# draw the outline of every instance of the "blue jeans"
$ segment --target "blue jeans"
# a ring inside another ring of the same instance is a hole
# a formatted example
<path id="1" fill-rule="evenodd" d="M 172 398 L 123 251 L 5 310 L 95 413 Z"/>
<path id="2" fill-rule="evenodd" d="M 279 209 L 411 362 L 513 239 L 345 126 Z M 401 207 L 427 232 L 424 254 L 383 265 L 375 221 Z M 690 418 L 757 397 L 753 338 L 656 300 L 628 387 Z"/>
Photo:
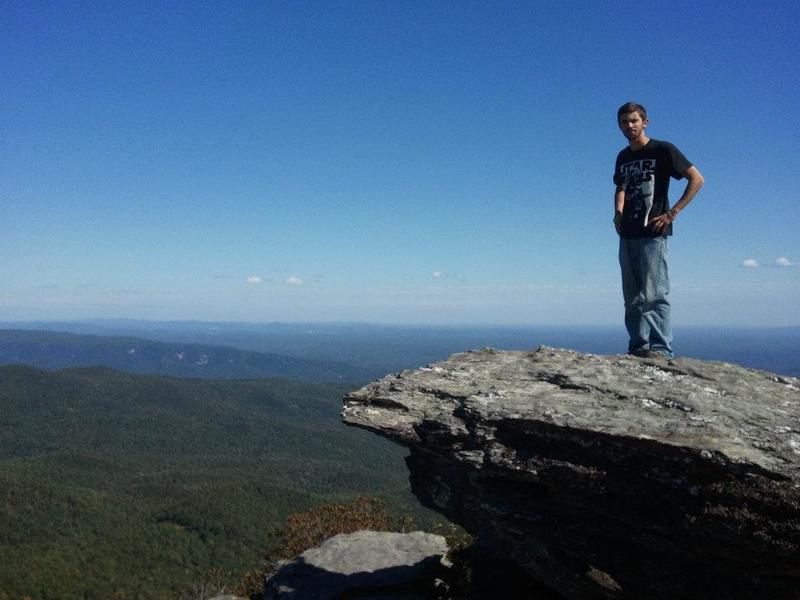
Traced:
<path id="1" fill-rule="evenodd" d="M 669 293 L 669 281 L 667 260 L 668 250 L 668 237 L 662 236 L 636 239 L 620 239 L 619 258 L 621 269 L 623 293 L 625 308 L 625 323 L 629 336 L 629 352 L 636 352 L 648 349 L 662 353 L 669 357 L 673 357 L 670 305 L 667 297 Z"/>

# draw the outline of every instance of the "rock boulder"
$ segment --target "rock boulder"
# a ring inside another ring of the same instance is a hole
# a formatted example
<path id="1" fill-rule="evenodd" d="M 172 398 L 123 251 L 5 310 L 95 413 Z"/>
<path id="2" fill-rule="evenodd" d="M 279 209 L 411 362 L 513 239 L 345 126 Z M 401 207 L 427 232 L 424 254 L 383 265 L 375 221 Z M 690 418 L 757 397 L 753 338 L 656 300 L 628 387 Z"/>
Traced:
<path id="1" fill-rule="evenodd" d="M 318 547 L 306 551 L 296 559 L 285 564 L 265 583 L 264 600 L 332 600 L 346 594 L 348 598 L 368 599 L 375 596 L 423 600 L 414 588 L 422 587 L 421 580 L 427 577 L 433 577 L 442 566 L 442 560 L 447 552 L 447 543 L 442 536 L 420 532 L 406 533 L 360 531 L 353 533 L 334 536 Z"/>

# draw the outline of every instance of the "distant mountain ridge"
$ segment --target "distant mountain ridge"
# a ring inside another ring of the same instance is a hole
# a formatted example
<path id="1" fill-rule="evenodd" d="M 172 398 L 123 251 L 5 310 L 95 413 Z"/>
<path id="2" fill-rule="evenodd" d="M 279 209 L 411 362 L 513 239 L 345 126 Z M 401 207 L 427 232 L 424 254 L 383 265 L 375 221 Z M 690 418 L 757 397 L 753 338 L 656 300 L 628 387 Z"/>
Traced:
<path id="1" fill-rule="evenodd" d="M 317 383 L 328 382 L 361 382 L 371 380 L 371 371 L 340 362 L 297 358 L 284 355 L 236 349 L 231 347 L 179 342 L 161 342 L 132 337 L 111 337 L 42 330 L 0 329 L 0 364 L 24 364 L 49 370 L 70 367 L 104 366 L 127 372 L 210 379 L 251 379 L 277 377 Z"/>
<path id="2" fill-rule="evenodd" d="M 134 337 L 160 342 L 224 346 L 246 351 L 277 354 L 303 360 L 334 361 L 364 370 L 370 380 L 405 369 L 415 369 L 424 364 L 445 359 L 453 353 L 486 347 L 508 350 L 530 350 L 542 345 L 567 348 L 598 354 L 624 353 L 627 348 L 627 338 L 622 324 L 589 326 L 585 325 L 419 325 L 303 322 L 291 323 L 272 322 L 268 323 L 179 321 L 147 321 L 124 319 L 96 319 L 84 321 L 54 321 L 0 322 L 0 329 L 63 331 L 72 333 L 116 337 Z M 736 363 L 753 368 L 800 377 L 800 325 L 780 327 L 753 327 L 693 326 L 676 328 L 675 335 L 679 356 Z"/>

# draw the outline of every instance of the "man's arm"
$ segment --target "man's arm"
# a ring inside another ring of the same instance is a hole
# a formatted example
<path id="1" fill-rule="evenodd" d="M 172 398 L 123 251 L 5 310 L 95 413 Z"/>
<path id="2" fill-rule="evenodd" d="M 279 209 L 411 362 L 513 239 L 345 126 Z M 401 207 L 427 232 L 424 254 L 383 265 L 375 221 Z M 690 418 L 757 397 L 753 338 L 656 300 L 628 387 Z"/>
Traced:
<path id="1" fill-rule="evenodd" d="M 667 228 L 670 223 L 674 222 L 678 214 L 692 201 L 704 184 L 704 178 L 700 172 L 695 166 L 691 166 L 682 174 L 687 180 L 686 188 L 683 194 L 671 209 L 663 214 L 653 218 L 650 222 L 650 226 L 658 233 L 663 233 Z"/>
<path id="2" fill-rule="evenodd" d="M 621 221 L 625 198 L 624 186 L 618 185 L 615 191 L 614 202 L 615 206 L 614 223 L 617 233 L 621 235 Z"/>

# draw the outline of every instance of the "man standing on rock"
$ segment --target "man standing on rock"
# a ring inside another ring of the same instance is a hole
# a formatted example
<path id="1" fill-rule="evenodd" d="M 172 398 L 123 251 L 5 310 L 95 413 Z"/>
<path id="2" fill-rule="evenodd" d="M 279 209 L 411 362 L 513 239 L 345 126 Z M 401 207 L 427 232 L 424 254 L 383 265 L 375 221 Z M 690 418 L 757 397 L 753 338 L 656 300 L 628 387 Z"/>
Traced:
<path id="1" fill-rule="evenodd" d="M 630 144 L 617 155 L 614 177 L 616 187 L 614 224 L 620 237 L 619 255 L 625 310 L 625 323 L 629 336 L 628 353 L 644 357 L 673 357 L 670 315 L 668 267 L 667 263 L 668 237 L 672 235 L 672 225 L 678 215 L 694 198 L 704 183 L 703 176 L 672 143 L 649 138 L 645 133 L 648 122 L 646 110 L 642 105 L 630 102 L 618 109 L 618 125 Z M 685 191 L 671 209 L 668 198 L 670 178 L 688 180 Z"/>

